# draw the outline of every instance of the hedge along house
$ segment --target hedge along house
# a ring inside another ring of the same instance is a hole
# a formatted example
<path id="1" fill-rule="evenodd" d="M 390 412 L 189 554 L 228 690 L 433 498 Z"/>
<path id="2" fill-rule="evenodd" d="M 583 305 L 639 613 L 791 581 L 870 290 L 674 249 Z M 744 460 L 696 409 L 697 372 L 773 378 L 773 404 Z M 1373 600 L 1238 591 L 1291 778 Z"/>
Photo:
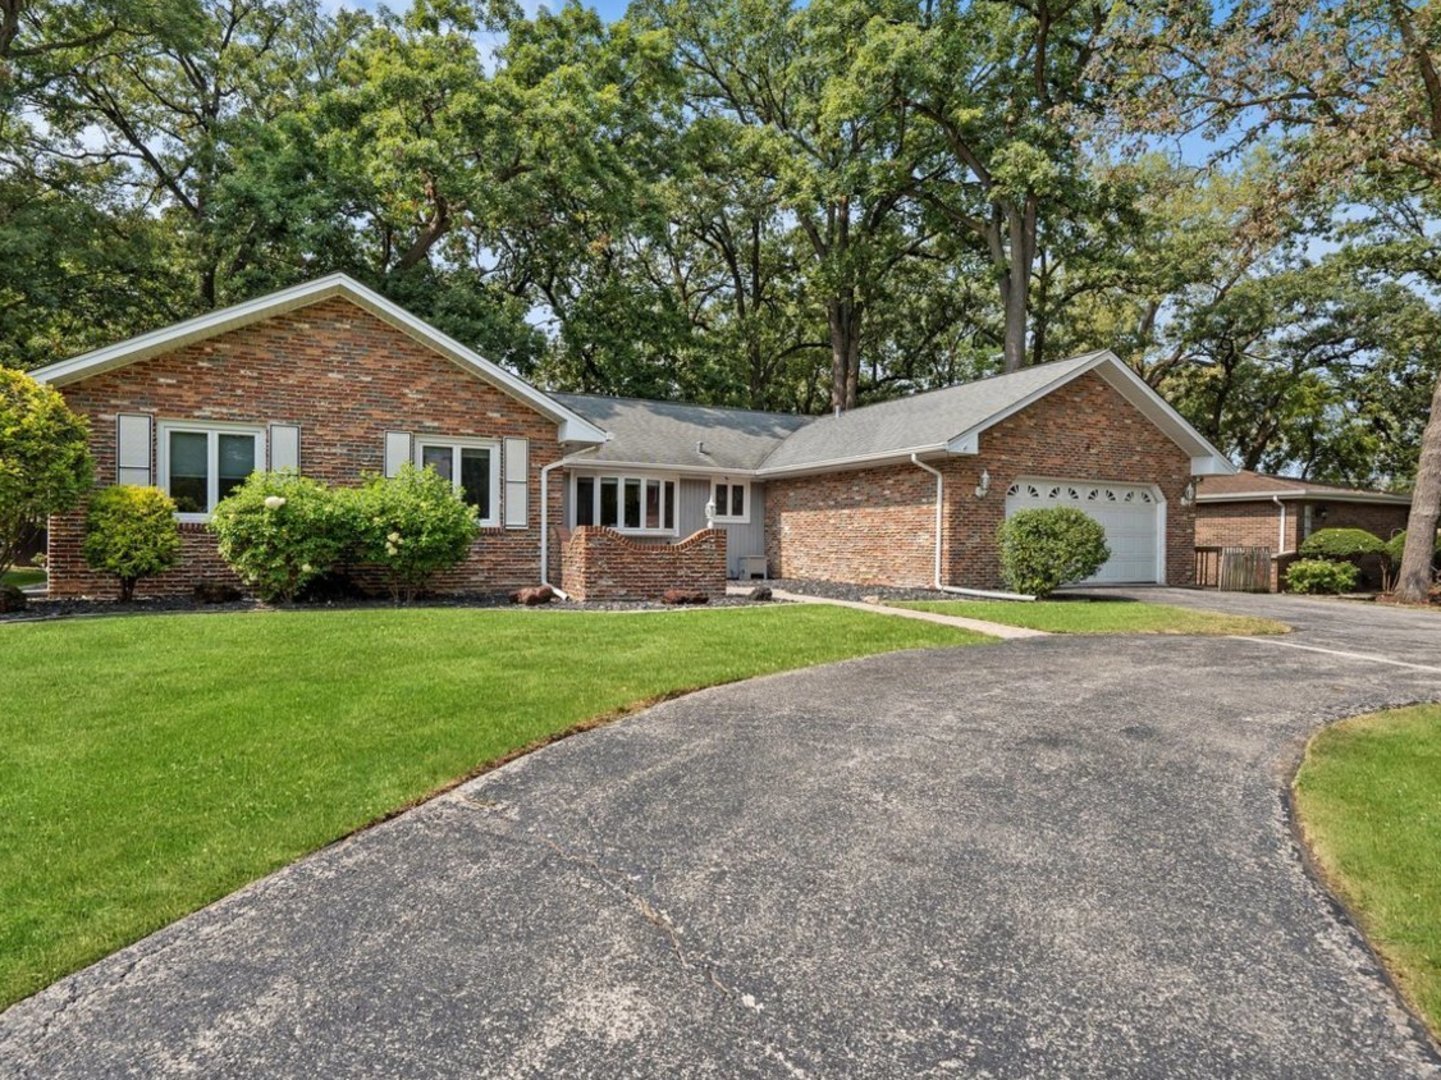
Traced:
<path id="1" fill-rule="evenodd" d="M 788 576 L 884 585 L 1000 586 L 995 529 L 1007 515 L 1032 507 L 1073 505 L 1104 524 L 1113 553 L 1095 581 L 1184 583 L 1191 579 L 1194 530 L 1193 477 L 1230 474 L 1232 466 L 1113 354 L 1104 351 L 821 418 L 540 391 L 345 276 L 335 274 L 36 371 L 90 421 L 100 483 L 155 483 L 176 499 L 184 553 L 182 565 L 141 587 L 152 593 L 187 591 L 199 580 L 230 577 L 204 524 L 213 505 L 254 469 L 292 468 L 329 483 L 356 484 L 368 474 L 392 474 L 406 461 L 438 469 L 477 510 L 483 528 L 467 561 L 434 582 L 439 591 L 494 592 L 548 579 L 581 598 L 651 597 L 671 585 L 722 592 L 725 577 Z M 74 595 L 108 591 L 80 558 L 83 511 L 51 521 L 51 594 Z"/>

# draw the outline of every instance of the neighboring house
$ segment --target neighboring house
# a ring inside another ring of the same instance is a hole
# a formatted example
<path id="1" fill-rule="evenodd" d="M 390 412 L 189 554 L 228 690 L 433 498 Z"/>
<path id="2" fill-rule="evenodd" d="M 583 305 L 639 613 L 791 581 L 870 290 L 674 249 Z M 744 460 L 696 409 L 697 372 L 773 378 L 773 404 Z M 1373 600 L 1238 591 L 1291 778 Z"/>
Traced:
<path id="1" fill-rule="evenodd" d="M 477 509 L 484 527 L 467 562 L 435 583 L 443 591 L 494 592 L 548 579 L 582 597 L 651 596 L 671 583 L 720 592 L 726 577 L 781 576 L 893 585 L 1000 586 L 995 530 L 1007 515 L 1029 507 L 1073 505 L 1103 522 L 1113 551 L 1097 582 L 1190 582 L 1195 523 L 1191 477 L 1229 475 L 1231 465 L 1113 353 L 1100 352 L 820 418 L 539 391 L 344 275 L 332 275 L 36 371 L 90 421 L 100 483 L 156 484 L 177 500 L 183 565 L 144 585 L 152 593 L 184 591 L 203 579 L 229 576 L 204 525 L 214 504 L 254 469 L 292 467 L 326 482 L 350 484 L 410 461 L 439 469 Z M 107 592 L 80 557 L 83 511 L 53 518 L 48 541 L 53 595 Z"/>
<path id="2" fill-rule="evenodd" d="M 1409 495 L 1343 487 L 1243 470 L 1233 475 L 1217 475 L 1201 481 L 1196 500 L 1196 544 L 1198 549 L 1244 547 L 1267 549 L 1272 559 L 1271 588 L 1279 589 L 1286 565 L 1306 538 L 1321 528 L 1351 527 L 1364 529 L 1386 540 L 1405 529 L 1411 501 Z"/>

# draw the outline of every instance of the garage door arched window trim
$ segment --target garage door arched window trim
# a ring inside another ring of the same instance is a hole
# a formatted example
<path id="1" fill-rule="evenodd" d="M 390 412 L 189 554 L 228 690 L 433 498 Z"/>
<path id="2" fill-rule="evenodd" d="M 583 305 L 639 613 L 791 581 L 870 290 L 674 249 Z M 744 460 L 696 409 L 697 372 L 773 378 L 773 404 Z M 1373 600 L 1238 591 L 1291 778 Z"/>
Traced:
<path id="1" fill-rule="evenodd" d="M 1156 584 L 1165 584 L 1167 579 L 1167 555 L 1166 548 L 1168 503 L 1159 485 L 1119 481 L 1085 480 L 1061 477 L 1022 476 L 1015 479 L 1006 490 L 1006 502 L 1017 499 L 1035 506 L 1073 505 L 1080 509 L 1137 509 L 1144 505 L 1154 506 L 1155 515 L 1154 580 Z"/>

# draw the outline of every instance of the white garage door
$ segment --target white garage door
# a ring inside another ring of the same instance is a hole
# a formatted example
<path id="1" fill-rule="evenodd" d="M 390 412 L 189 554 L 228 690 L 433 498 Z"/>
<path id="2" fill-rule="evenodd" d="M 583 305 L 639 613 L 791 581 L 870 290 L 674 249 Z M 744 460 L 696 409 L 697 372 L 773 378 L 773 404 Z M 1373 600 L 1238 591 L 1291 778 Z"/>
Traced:
<path id="1" fill-rule="evenodd" d="M 1103 525 L 1112 556 L 1087 583 L 1156 583 L 1160 577 L 1159 555 L 1160 505 L 1148 486 L 1090 482 L 1023 479 L 1010 487 L 1006 496 L 1005 512 L 1007 517 L 1021 510 L 1067 506 L 1082 510 Z"/>

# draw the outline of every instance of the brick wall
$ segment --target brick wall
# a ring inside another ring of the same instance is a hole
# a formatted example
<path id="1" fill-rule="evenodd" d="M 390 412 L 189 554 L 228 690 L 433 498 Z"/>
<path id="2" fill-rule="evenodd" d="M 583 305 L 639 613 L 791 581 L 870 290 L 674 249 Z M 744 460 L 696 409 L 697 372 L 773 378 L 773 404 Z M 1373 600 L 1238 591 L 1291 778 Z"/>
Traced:
<path id="1" fill-rule="evenodd" d="M 148 413 L 156 420 L 213 420 L 257 425 L 298 424 L 301 431 L 301 472 L 329 483 L 354 484 L 384 468 L 384 432 L 406 430 L 416 435 L 489 438 L 522 437 L 529 439 L 529 520 L 525 529 L 486 528 L 464 564 L 435 581 L 441 591 L 495 592 L 535 583 L 539 574 L 539 469 L 561 456 L 555 423 L 343 298 L 334 298 L 60 388 L 72 408 L 88 416 L 99 483 L 115 481 L 116 413 Z M 84 509 L 52 519 L 49 546 L 52 595 L 114 595 L 114 581 L 91 573 L 80 554 Z M 139 585 L 140 595 L 184 592 L 201 578 L 231 579 L 204 527 L 182 526 L 184 562 L 173 571 Z M 551 521 L 560 521 L 560 484 L 550 485 Z"/>
<path id="2" fill-rule="evenodd" d="M 1028 476 L 1157 485 L 1166 501 L 1166 574 L 1170 584 L 1189 584 L 1193 574 L 1194 508 L 1181 505 L 1181 494 L 1190 479 L 1190 457 L 1098 376 L 1086 373 L 982 434 L 979 454 L 931 462 L 944 473 L 946 494 L 943 518 L 943 575 L 946 584 L 977 588 L 1001 588 L 995 533 L 1004 516 L 1005 491 L 1016 479 Z M 767 482 L 767 553 L 773 575 L 903 586 L 929 585 L 933 578 L 935 478 L 910 463 L 882 468 Z M 990 476 L 990 492 L 981 499 L 973 494 L 984 469 Z"/>
<path id="3" fill-rule="evenodd" d="M 703 591 L 714 600 L 726 595 L 726 535 L 723 529 L 703 529 L 674 544 L 631 539 L 608 527 L 582 526 L 570 531 L 560 530 L 562 588 L 576 600 L 657 600 L 669 588 Z"/>

